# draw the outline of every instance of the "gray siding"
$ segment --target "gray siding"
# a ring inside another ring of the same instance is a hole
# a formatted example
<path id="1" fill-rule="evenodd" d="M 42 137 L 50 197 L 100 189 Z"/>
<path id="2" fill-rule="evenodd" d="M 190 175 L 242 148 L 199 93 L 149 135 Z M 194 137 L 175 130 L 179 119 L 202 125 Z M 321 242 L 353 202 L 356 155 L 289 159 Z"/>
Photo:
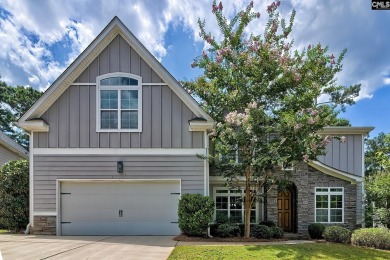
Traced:
<path id="1" fill-rule="evenodd" d="M 34 211 L 50 211 L 55 212 L 56 208 L 56 180 L 59 179 L 181 179 L 182 194 L 187 193 L 198 193 L 203 194 L 204 188 L 204 161 L 195 156 L 103 156 L 99 155 L 91 156 L 42 156 L 34 155 Z M 118 174 L 116 170 L 116 161 L 124 161 L 124 174 Z"/>
<path id="2" fill-rule="evenodd" d="M 4 146 L 0 144 L 0 167 L 4 165 L 5 163 L 10 161 L 13 160 L 19 160 L 24 159 L 17 154 L 10 150 Z"/>
<path id="3" fill-rule="evenodd" d="M 339 170 L 353 174 L 358 176 L 362 176 L 362 146 L 363 138 L 361 134 L 349 135 L 342 135 L 346 137 L 346 141 L 347 142 L 343 143 L 336 139 L 333 139 L 331 143 L 328 144 L 326 148 L 326 155 L 317 157 L 319 161 L 329 166 Z"/>
<path id="4" fill-rule="evenodd" d="M 42 117 L 50 125 L 50 131 L 46 133 L 40 133 L 34 134 L 34 148 L 41 148 L 204 148 L 203 132 L 190 132 L 188 120 L 196 117 L 191 111 L 168 86 L 160 85 L 143 85 L 142 90 L 142 133 L 114 133 L 96 132 L 96 85 L 71 85 Z M 109 45 L 90 65 L 74 83 L 95 83 L 98 75 L 114 72 L 129 72 L 143 77 L 143 83 L 163 83 L 163 81 L 125 41 L 121 36 L 117 36 Z"/>

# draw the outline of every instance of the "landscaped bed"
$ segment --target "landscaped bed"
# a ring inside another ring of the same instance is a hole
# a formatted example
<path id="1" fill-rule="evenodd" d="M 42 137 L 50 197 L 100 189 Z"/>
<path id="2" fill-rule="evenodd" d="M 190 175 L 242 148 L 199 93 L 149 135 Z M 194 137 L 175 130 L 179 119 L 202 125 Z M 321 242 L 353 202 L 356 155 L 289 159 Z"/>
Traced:
<path id="1" fill-rule="evenodd" d="M 343 244 L 323 243 L 317 243 L 315 244 L 285 245 L 259 246 L 177 246 L 168 259 L 223 259 L 265 259 L 269 260 L 276 259 L 349 259 L 390 259 L 390 251 L 386 251 L 363 248 Z"/>
<path id="2" fill-rule="evenodd" d="M 275 239 L 262 239 L 256 238 L 250 237 L 252 238 L 236 237 L 229 237 L 225 238 L 217 237 L 192 237 L 184 235 L 180 235 L 176 237 L 172 240 L 178 241 L 189 242 L 268 242 L 281 241 L 285 241 L 289 240 L 287 238 Z"/>

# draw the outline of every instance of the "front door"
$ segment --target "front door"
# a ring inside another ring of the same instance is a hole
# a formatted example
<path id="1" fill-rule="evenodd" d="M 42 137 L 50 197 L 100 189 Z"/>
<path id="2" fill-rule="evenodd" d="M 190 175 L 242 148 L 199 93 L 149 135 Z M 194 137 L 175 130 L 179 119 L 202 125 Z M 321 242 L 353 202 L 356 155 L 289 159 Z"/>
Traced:
<path id="1" fill-rule="evenodd" d="M 287 190 L 278 193 L 278 226 L 282 228 L 283 230 L 287 232 L 291 232 L 292 230 L 292 196 L 291 192 L 287 189 Z"/>

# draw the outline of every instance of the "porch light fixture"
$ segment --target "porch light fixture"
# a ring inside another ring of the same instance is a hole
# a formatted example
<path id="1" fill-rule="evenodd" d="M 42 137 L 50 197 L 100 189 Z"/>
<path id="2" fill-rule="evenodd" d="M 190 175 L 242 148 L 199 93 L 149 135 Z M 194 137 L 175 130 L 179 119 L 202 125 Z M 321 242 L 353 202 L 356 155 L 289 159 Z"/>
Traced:
<path id="1" fill-rule="evenodd" d="M 119 173 L 123 173 L 123 162 L 122 161 L 118 161 L 117 164 L 117 172 Z"/>

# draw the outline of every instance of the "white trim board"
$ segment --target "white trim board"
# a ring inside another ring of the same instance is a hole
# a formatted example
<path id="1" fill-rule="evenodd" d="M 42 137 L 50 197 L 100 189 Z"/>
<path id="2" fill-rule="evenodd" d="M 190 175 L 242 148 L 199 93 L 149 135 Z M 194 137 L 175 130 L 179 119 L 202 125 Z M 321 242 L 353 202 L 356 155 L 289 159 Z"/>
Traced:
<path id="1" fill-rule="evenodd" d="M 33 216 L 57 216 L 57 212 L 49 211 L 45 211 L 39 212 L 41 211 L 35 211 L 34 213 L 33 211 Z"/>
<path id="2" fill-rule="evenodd" d="M 34 155 L 198 155 L 207 155 L 207 149 L 205 148 L 181 149 L 160 148 L 34 148 Z"/>
<path id="3" fill-rule="evenodd" d="M 325 174 L 341 179 L 351 182 L 351 184 L 355 184 L 363 182 L 364 178 L 362 177 L 356 176 L 352 174 L 341 171 L 328 166 L 320 162 L 316 161 L 310 161 L 309 160 L 308 165 L 320 171 Z"/>

